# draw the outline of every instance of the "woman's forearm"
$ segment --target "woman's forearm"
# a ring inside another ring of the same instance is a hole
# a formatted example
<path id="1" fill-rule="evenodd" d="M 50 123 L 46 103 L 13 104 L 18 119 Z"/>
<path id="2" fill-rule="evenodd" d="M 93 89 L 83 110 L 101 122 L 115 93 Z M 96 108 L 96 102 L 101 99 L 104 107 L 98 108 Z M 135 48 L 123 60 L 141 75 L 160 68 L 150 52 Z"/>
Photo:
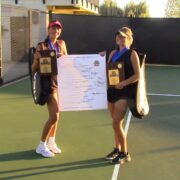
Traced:
<path id="1" fill-rule="evenodd" d="M 140 75 L 136 74 L 133 75 L 129 78 L 125 80 L 124 79 L 124 83 L 126 84 L 126 86 L 136 82 L 140 79 Z"/>

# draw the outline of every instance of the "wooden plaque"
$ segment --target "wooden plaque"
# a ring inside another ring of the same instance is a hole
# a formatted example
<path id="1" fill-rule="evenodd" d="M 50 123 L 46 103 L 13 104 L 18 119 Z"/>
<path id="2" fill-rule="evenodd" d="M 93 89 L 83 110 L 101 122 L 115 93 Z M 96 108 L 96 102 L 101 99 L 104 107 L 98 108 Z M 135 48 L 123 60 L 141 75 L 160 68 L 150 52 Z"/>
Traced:
<path id="1" fill-rule="evenodd" d="M 57 62 L 56 51 L 54 50 L 42 50 L 41 52 L 40 50 L 41 58 L 39 60 L 39 64 L 40 74 L 43 75 L 57 75 Z"/>
<path id="2" fill-rule="evenodd" d="M 115 87 L 115 85 L 116 85 L 122 81 L 123 81 L 125 77 L 124 72 L 124 63 L 122 62 L 119 62 L 115 63 L 111 63 L 107 64 L 107 73 L 108 87 Z"/>

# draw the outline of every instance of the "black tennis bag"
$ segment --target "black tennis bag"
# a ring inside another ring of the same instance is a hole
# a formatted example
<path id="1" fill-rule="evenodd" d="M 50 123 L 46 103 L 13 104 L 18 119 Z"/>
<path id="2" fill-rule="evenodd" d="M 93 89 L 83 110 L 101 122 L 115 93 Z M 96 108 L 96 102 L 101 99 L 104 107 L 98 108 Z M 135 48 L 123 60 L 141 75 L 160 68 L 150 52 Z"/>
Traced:
<path id="1" fill-rule="evenodd" d="M 129 101 L 129 107 L 131 112 L 134 117 L 141 119 L 146 116 L 148 115 L 149 111 L 149 105 L 147 95 L 146 86 L 145 69 L 145 65 L 146 55 L 138 52 L 137 49 L 134 49 L 137 53 L 139 57 L 140 63 L 140 80 L 132 84 L 132 96 L 130 100 Z"/>
<path id="2" fill-rule="evenodd" d="M 51 90 L 51 77 L 49 76 L 43 76 L 38 72 L 37 72 L 33 74 L 31 68 L 32 62 L 33 64 L 34 54 L 36 50 L 37 49 L 33 47 L 29 49 L 29 71 L 31 87 L 31 90 L 35 104 L 44 105 L 46 103 L 48 99 L 48 95 L 50 94 Z"/>

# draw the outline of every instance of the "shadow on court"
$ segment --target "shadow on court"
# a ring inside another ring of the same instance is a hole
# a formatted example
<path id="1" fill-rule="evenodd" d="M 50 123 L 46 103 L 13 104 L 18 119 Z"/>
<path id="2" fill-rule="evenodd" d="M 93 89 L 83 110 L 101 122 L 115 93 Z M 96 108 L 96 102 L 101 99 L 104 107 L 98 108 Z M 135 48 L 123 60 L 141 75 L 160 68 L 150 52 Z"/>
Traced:
<path id="1" fill-rule="evenodd" d="M 98 158 L 94 159 L 90 159 L 81 161 L 70 162 L 61 164 L 50 165 L 42 166 L 38 166 L 27 168 L 14 169 L 5 171 L 0 171 L 0 174 L 5 176 L 2 178 L 0 178 L 2 180 L 6 180 L 18 178 L 30 177 L 38 175 L 47 174 L 58 172 L 73 171 L 86 169 L 95 168 L 99 168 L 108 166 L 112 166 L 111 164 L 106 161 L 102 158 Z M 29 159 L 29 155 L 30 156 L 32 156 L 32 154 L 35 154 L 31 151 L 24 151 L 26 152 L 21 152 L 9 154 L 4 155 L 3 158 L 6 158 L 6 156 L 10 156 L 11 160 L 16 160 Z M 23 172 L 23 174 L 10 176 L 10 173 L 20 173 Z M 33 157 L 33 159 L 37 159 L 37 155 Z M 31 172 L 31 173 L 25 173 L 29 171 Z M 37 172 L 32 172 L 33 170 Z M 24 158 L 22 157 L 23 155 L 24 157 Z M 32 157 L 30 158 L 31 159 L 32 159 Z"/>
<path id="2" fill-rule="evenodd" d="M 10 161 L 25 160 L 31 160 L 36 159 L 34 160 L 38 159 L 36 160 L 41 159 L 42 159 L 44 158 L 35 153 L 35 150 L 34 149 L 32 150 L 17 152 L 10 153 L 4 154 L 0 154 L 0 161 L 2 162 L 6 161 Z"/>

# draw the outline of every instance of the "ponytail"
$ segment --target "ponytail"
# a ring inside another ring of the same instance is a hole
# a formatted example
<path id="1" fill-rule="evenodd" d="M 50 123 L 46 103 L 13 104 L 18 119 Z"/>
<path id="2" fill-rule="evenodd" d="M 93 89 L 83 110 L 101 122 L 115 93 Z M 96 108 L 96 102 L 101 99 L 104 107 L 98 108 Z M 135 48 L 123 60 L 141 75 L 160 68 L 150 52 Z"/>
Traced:
<path id="1" fill-rule="evenodd" d="M 48 35 L 44 41 L 46 43 L 48 43 L 49 39 L 49 37 Z"/>

